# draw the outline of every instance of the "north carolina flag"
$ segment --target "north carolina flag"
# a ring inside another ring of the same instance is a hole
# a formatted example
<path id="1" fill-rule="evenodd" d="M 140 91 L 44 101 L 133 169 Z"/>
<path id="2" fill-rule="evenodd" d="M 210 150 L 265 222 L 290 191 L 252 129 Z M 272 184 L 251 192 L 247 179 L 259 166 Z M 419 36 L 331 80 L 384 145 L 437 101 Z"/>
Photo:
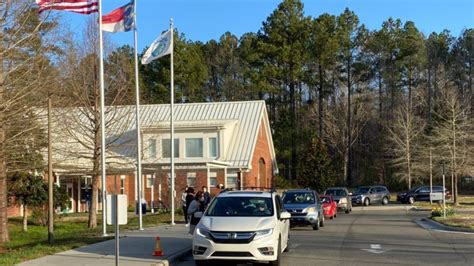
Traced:
<path id="1" fill-rule="evenodd" d="M 134 0 L 126 5 L 114 10 L 108 14 L 102 16 L 102 27 L 103 31 L 112 32 L 124 32 L 129 31 L 134 28 L 134 21 L 133 17 L 134 13 L 133 14 L 134 8 Z"/>

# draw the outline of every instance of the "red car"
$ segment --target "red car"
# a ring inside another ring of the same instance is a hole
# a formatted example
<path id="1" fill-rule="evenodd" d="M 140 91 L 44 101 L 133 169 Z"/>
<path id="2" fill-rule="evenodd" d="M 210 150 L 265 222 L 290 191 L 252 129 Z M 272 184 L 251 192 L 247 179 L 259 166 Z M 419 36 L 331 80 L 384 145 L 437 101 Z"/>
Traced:
<path id="1" fill-rule="evenodd" d="M 337 215 L 337 203 L 334 201 L 332 196 L 330 195 L 322 195 L 321 198 L 322 205 L 324 216 L 329 218 L 332 219 L 336 217 Z"/>

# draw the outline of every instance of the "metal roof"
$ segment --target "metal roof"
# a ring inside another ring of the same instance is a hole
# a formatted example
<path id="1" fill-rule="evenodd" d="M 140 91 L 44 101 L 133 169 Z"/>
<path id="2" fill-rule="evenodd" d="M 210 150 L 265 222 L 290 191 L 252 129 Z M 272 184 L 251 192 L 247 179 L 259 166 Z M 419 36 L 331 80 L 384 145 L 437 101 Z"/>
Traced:
<path id="1" fill-rule="evenodd" d="M 230 139 L 225 153 L 220 156 L 218 160 L 229 164 L 229 168 L 239 168 L 246 169 L 251 168 L 252 156 L 255 149 L 259 128 L 263 120 L 266 129 L 274 171 L 278 172 L 275 155 L 265 102 L 261 101 L 245 101 L 241 102 L 186 103 L 182 104 L 175 104 L 174 115 L 176 125 L 191 128 L 205 125 L 210 126 L 218 126 L 233 122 L 233 129 L 230 135 L 225 137 Z M 114 107 L 114 112 L 108 112 L 107 120 L 114 118 L 115 122 L 106 129 L 107 141 L 114 141 L 107 153 L 111 155 L 117 160 L 123 159 L 122 164 L 128 168 L 132 168 L 136 155 L 135 105 L 128 106 L 107 107 L 108 111 Z M 79 139 L 81 134 L 87 133 L 88 120 L 79 108 L 55 109 L 55 150 L 74 151 L 60 157 L 56 152 L 55 162 L 67 161 L 71 164 L 74 160 L 72 155 L 82 153 L 93 153 L 78 142 L 87 142 L 90 147 L 91 137 L 84 137 L 83 141 L 70 139 L 71 131 L 74 131 L 75 139 Z M 169 124 L 170 109 L 169 104 L 159 104 L 155 105 L 140 105 L 140 122 L 143 132 L 151 128 L 166 128 Z M 72 119 L 80 122 L 64 122 Z M 88 164 L 81 160 L 77 160 L 81 164 Z M 77 128 L 71 130 L 71 125 Z M 69 134 L 63 134 L 66 130 Z M 93 161 L 89 159 L 91 166 Z M 120 161 L 115 164 L 120 165 Z"/>

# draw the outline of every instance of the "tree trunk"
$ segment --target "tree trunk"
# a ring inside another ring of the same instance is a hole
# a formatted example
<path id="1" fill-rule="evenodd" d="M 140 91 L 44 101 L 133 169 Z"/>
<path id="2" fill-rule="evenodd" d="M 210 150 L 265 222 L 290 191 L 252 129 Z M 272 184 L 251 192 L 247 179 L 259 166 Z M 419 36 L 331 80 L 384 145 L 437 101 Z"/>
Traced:
<path id="1" fill-rule="evenodd" d="M 25 203 L 23 206 L 23 223 L 22 230 L 23 232 L 27 232 L 28 231 L 27 224 L 27 216 L 28 218 L 27 211 L 27 206 Z"/>
<path id="2" fill-rule="evenodd" d="M 8 221 L 7 210 L 7 188 L 6 175 L 5 152 L 5 141 L 4 104 L 3 106 L 4 100 L 4 81 L 3 64 L 0 64 L 0 244 L 5 243 L 9 241 L 8 227 L 7 225 Z"/>
<path id="3" fill-rule="evenodd" d="M 351 158 L 351 141 L 352 143 L 351 134 L 351 95 L 352 91 L 351 76 L 351 59 L 350 57 L 347 61 L 347 81 L 348 97 L 347 118 L 347 151 L 345 157 L 346 155 L 347 161 L 347 173 L 346 180 L 347 186 L 351 187 L 352 185 Z"/>
<path id="4" fill-rule="evenodd" d="M 319 78 L 318 97 L 318 106 L 319 130 L 319 139 L 322 140 L 323 140 L 323 84 L 324 86 L 323 70 L 320 64 L 319 67 Z"/>
<path id="5" fill-rule="evenodd" d="M 429 66 L 428 71 L 428 125 L 432 126 L 431 125 L 432 115 L 432 92 L 431 75 L 431 69 Z"/>
<path id="6" fill-rule="evenodd" d="M 295 126 L 296 128 L 296 114 L 295 93 L 295 86 L 294 82 L 290 82 L 290 102 L 291 110 L 290 109 L 291 116 L 291 121 L 290 123 L 292 127 L 291 130 L 291 167 L 290 180 L 293 178 L 297 178 L 297 152 L 296 131 Z"/>
<path id="7" fill-rule="evenodd" d="M 379 73 L 378 77 L 378 81 L 379 99 L 379 118 L 382 119 L 383 115 L 383 96 L 382 79 L 381 74 Z"/>
<path id="8" fill-rule="evenodd" d="M 95 95 L 94 104 L 94 144 L 93 167 L 92 189 L 91 198 L 91 202 L 89 211 L 89 215 L 88 228 L 97 228 L 98 199 L 98 190 L 100 177 L 99 170 L 101 154 L 101 147 L 100 143 L 101 139 L 100 132 L 100 116 L 104 114 L 100 114 L 100 93 L 97 80 L 97 74 L 95 74 L 94 81 L 94 91 Z M 96 62 L 94 59 L 94 69 L 97 70 Z M 95 70 L 94 73 L 98 73 Z"/>

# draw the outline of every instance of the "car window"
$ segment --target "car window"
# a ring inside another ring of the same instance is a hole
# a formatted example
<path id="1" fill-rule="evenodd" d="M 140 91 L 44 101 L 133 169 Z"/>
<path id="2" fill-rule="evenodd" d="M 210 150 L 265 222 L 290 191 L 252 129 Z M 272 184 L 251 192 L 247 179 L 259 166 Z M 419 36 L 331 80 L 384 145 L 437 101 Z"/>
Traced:
<path id="1" fill-rule="evenodd" d="M 426 193 L 430 192 L 430 188 L 428 187 L 421 187 L 419 191 L 417 192 L 420 193 Z"/>
<path id="2" fill-rule="evenodd" d="M 312 192 L 285 192 L 283 196 L 283 203 L 286 204 L 312 204 L 316 203 L 315 194 Z"/>
<path id="3" fill-rule="evenodd" d="M 330 203 L 330 198 L 328 197 L 321 197 L 321 203 Z"/>
<path id="4" fill-rule="evenodd" d="M 361 187 L 357 189 L 356 192 L 357 193 L 365 193 L 369 192 L 370 187 Z"/>
<path id="5" fill-rule="evenodd" d="M 338 196 L 342 197 L 347 196 L 347 194 L 345 190 L 343 189 L 330 189 L 326 190 L 324 194 L 329 195 Z"/>
<path id="6" fill-rule="evenodd" d="M 253 217 L 268 216 L 272 216 L 274 212 L 272 198 L 260 197 L 218 197 L 212 201 L 206 212 L 206 216 L 244 216 Z"/>

